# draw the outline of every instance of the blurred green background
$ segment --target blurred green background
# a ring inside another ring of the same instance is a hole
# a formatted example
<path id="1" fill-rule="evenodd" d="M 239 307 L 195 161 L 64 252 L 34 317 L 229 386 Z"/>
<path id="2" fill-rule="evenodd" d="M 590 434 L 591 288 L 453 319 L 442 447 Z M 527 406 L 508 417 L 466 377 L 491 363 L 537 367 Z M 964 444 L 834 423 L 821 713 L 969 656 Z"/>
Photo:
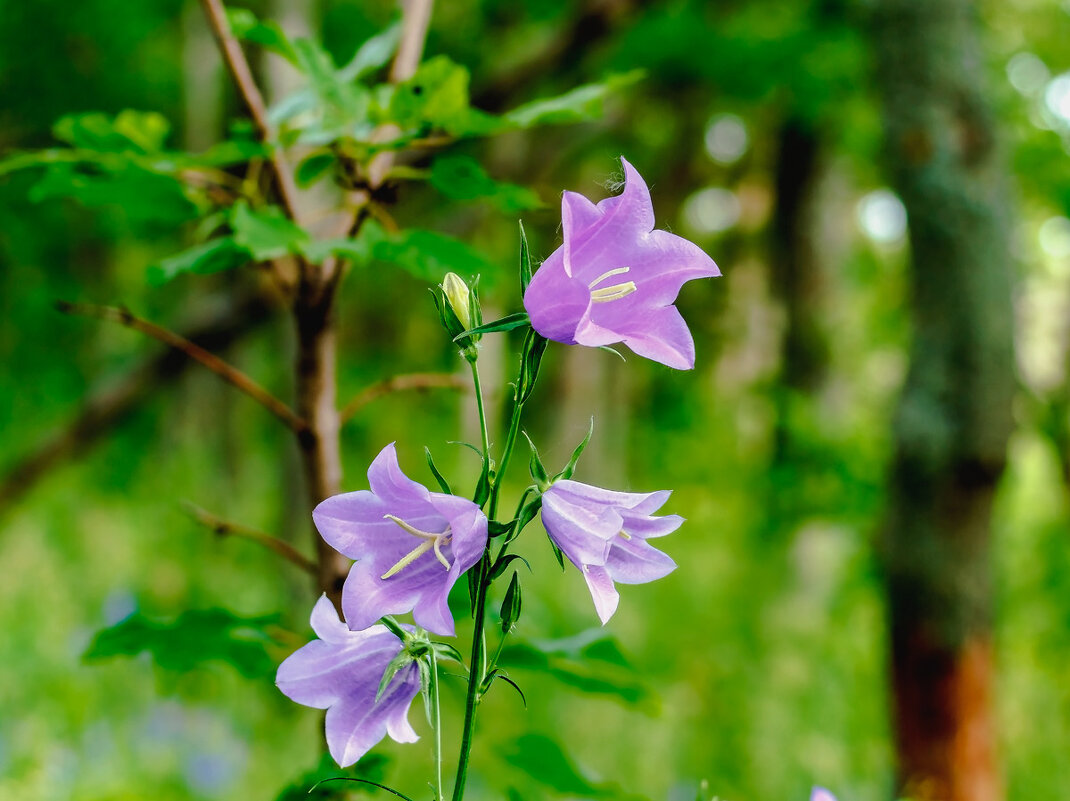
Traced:
<path id="1" fill-rule="evenodd" d="M 530 707 L 502 686 L 481 709 L 472 798 L 558 796 L 523 772 L 538 743 L 517 739 L 533 732 L 554 737 L 594 785 L 607 781 L 647 799 L 692 800 L 702 779 L 721 800 L 804 799 L 815 782 L 834 788 L 842 801 L 888 799 L 893 784 L 883 596 L 873 546 L 885 502 L 891 416 L 908 360 L 906 213 L 883 176 L 880 110 L 872 90 L 867 3 L 829 1 L 689 2 L 440 0 L 425 53 L 443 53 L 471 69 L 474 104 L 493 111 L 639 67 L 646 77 L 611 96 L 603 120 L 458 145 L 498 178 L 534 188 L 546 206 L 523 214 L 534 256 L 542 260 L 560 244 L 558 198 L 564 188 L 602 199 L 624 153 L 650 184 L 659 225 L 701 243 L 725 276 L 685 287 L 679 304 L 697 340 L 697 370 L 683 374 L 634 358 L 553 345 L 526 424 L 548 464 L 563 463 L 594 414 L 597 428 L 576 478 L 624 490 L 675 489 L 668 510 L 689 520 L 664 546 L 681 567 L 665 581 L 626 589 L 609 628 L 634 668 L 592 694 L 535 671 L 516 670 Z M 244 617 L 275 615 L 279 626 L 304 635 L 314 593 L 298 570 L 247 542 L 217 539 L 181 511 L 185 500 L 311 549 L 292 439 L 264 410 L 196 366 L 140 379 L 136 404 L 118 419 L 93 421 L 24 493 L 10 489 L 28 470 L 25 459 L 160 349 L 133 331 L 55 313 L 55 299 L 121 304 L 175 326 L 198 320 L 256 279 L 245 273 L 182 277 L 161 288 L 145 283 L 145 267 L 186 244 L 187 227 L 145 220 L 131 205 L 89 209 L 68 200 L 28 201 L 39 174 L 21 171 L 0 180 L 0 472 L 9 494 L 0 494 L 0 799 L 271 799 L 319 761 L 321 717 L 220 661 L 174 671 L 146 656 L 84 663 L 92 634 L 136 611 L 166 621 L 189 609 L 227 608 Z M 984 80 L 1014 180 L 1018 394 L 1009 468 L 998 493 L 995 532 L 999 738 L 1010 800 L 1058 799 L 1070 791 L 1070 562 L 1067 430 L 1070 257 L 1070 4 L 1038 0 L 981 3 Z M 156 110 L 173 121 L 172 144 L 199 150 L 218 140 L 240 111 L 196 2 L 173 0 L 0 3 L 0 149 L 49 147 L 53 121 L 72 111 Z M 397 372 L 460 371 L 461 364 L 440 331 L 425 283 L 401 271 L 353 271 L 340 298 L 340 401 Z M 363 488 L 365 466 L 386 442 L 397 440 L 403 468 L 426 484 L 425 443 L 447 475 L 474 481 L 475 460 L 447 440 L 478 437 L 470 398 L 442 389 L 375 400 L 343 428 L 347 489 Z M 428 187 L 402 186 L 396 219 L 466 239 L 501 268 L 482 277 L 488 319 L 520 308 L 515 286 L 516 216 L 484 203 L 447 201 Z M 526 582 L 522 636 L 542 640 L 573 637 L 598 625 L 582 580 L 571 568 L 562 575 L 535 525 L 519 543 L 536 571 Z M 250 6 L 292 34 L 320 34 L 339 65 L 397 14 L 392 2 L 274 2 Z M 225 357 L 288 398 L 292 336 L 282 313 L 253 321 L 225 348 Z M 386 779 L 409 794 L 424 793 L 431 748 L 426 737 L 414 746 L 384 745 Z M 501 346 L 485 346 L 485 384 L 500 387 L 514 368 Z M 463 685 L 446 686 L 447 752 L 454 752 Z M 264 60 L 262 78 L 275 98 L 292 85 L 293 75 Z M 802 280 L 788 290 L 781 280 L 784 258 L 800 259 Z"/>

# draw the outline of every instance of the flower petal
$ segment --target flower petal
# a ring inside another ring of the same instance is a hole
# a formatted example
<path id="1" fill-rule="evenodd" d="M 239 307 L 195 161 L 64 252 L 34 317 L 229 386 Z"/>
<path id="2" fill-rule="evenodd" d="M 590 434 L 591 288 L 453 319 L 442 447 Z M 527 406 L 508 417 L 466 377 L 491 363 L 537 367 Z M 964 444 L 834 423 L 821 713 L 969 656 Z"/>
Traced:
<path id="1" fill-rule="evenodd" d="M 543 523 L 549 535 L 566 556 L 578 567 L 587 564 L 603 564 L 608 555 L 609 541 L 619 533 L 623 521 L 618 511 L 613 506 L 593 507 L 589 504 L 583 505 L 572 502 L 562 493 L 555 491 L 561 482 L 557 482 L 543 494 L 541 511 Z"/>
<path id="2" fill-rule="evenodd" d="M 603 625 L 610 619 L 617 609 L 619 602 L 619 595 L 606 568 L 598 565 L 584 565 L 582 571 L 600 620 Z"/>
<path id="3" fill-rule="evenodd" d="M 628 541 L 621 537 L 615 540 L 606 561 L 605 568 L 613 581 L 625 584 L 638 584 L 650 582 L 666 576 L 678 566 L 670 557 L 649 544 L 645 540 L 634 537 Z"/>
<path id="4" fill-rule="evenodd" d="M 418 670 L 415 665 L 408 665 L 396 674 L 384 695 L 376 703 L 375 696 L 378 685 L 378 677 L 374 685 L 361 685 L 339 703 L 328 709 L 325 723 L 326 737 L 331 755 L 341 767 L 346 767 L 356 762 L 388 734 L 389 722 L 400 712 L 405 713 L 419 689 Z"/>
<path id="5" fill-rule="evenodd" d="M 401 470 L 397 456 L 395 443 L 390 443 L 378 454 L 369 467 L 368 478 L 372 492 L 387 504 L 404 504 L 428 499 L 429 491 L 426 487 L 407 477 Z"/>
<path id="6" fill-rule="evenodd" d="M 572 345 L 577 324 L 588 308 L 590 301 L 590 294 L 585 284 L 574 280 L 566 274 L 563 263 L 563 246 L 555 251 L 537 270 L 523 297 L 524 306 L 531 320 L 532 327 L 543 337 Z"/>
<path id="7" fill-rule="evenodd" d="M 695 358 L 694 341 L 684 320 L 674 305 L 648 311 L 644 319 L 634 321 L 623 340 L 624 344 L 637 354 L 676 369 L 693 369 Z"/>
<path id="8" fill-rule="evenodd" d="M 564 271 L 567 276 L 572 277 L 571 262 L 571 243 L 583 236 L 584 232 L 602 219 L 603 214 L 592 202 L 583 195 L 573 192 L 565 191 L 562 195 L 562 229 L 564 244 L 561 250 Z"/>

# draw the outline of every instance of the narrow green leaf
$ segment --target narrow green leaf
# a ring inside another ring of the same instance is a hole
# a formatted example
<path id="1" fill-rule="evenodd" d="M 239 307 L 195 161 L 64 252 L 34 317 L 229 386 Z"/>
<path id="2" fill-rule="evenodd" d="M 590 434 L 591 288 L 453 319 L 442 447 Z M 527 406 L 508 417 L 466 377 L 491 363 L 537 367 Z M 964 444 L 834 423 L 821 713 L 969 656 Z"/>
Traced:
<path id="1" fill-rule="evenodd" d="M 553 540 L 548 537 L 547 538 L 555 557 L 562 571 L 564 571 L 564 557 L 561 550 Z"/>
<path id="2" fill-rule="evenodd" d="M 455 337 L 455 341 L 463 337 L 495 332 L 509 331 L 526 325 L 530 325 L 530 318 L 525 312 L 518 312 L 507 316 L 498 320 L 467 330 Z"/>
<path id="3" fill-rule="evenodd" d="M 436 466 L 429 448 L 425 446 L 425 453 L 427 462 L 430 470 L 443 492 L 450 495 L 453 494 L 451 487 L 447 481 Z"/>
<path id="4" fill-rule="evenodd" d="M 503 554 L 495 563 L 489 575 L 489 580 L 492 581 L 503 575 L 509 564 L 515 560 L 519 560 L 525 564 L 530 572 L 532 572 L 530 563 L 523 557 L 518 554 Z"/>
<path id="5" fill-rule="evenodd" d="M 526 294 L 527 289 L 531 282 L 533 275 L 530 253 L 525 230 L 521 220 L 519 224 L 521 245 L 520 250 L 520 275 L 521 295 Z"/>

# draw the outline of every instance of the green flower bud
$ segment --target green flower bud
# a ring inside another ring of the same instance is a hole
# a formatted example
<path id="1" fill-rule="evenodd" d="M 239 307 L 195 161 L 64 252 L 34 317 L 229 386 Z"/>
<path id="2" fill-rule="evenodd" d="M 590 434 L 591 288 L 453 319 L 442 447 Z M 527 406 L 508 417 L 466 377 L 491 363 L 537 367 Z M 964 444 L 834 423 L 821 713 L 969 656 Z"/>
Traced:
<path id="1" fill-rule="evenodd" d="M 468 285 L 456 273 L 450 272 L 443 278 L 442 289 L 449 304 L 462 326 L 462 330 L 466 330 L 472 327 L 470 308 L 470 293 Z"/>

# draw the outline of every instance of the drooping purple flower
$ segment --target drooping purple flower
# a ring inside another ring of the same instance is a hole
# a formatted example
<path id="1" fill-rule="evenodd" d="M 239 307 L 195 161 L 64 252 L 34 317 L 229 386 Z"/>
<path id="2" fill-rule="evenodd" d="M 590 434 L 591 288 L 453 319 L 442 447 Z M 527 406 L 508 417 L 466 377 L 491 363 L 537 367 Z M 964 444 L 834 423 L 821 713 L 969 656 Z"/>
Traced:
<path id="1" fill-rule="evenodd" d="M 402 641 L 381 624 L 360 631 L 352 631 L 339 618 L 331 601 L 324 595 L 317 602 L 311 616 L 312 627 L 319 638 L 303 646 L 283 661 L 277 672 L 276 684 L 283 693 L 299 704 L 327 710 L 325 727 L 328 746 L 332 757 L 342 768 L 353 764 L 387 735 L 401 743 L 415 742 L 418 738 L 407 718 L 410 705 L 421 686 L 418 664 L 412 662 L 397 671 L 377 701 L 376 694 L 387 666 L 403 647 Z"/>
<path id="2" fill-rule="evenodd" d="M 633 166 L 622 157 L 626 181 L 622 194 L 594 204 L 582 195 L 565 191 L 562 200 L 563 244 L 538 268 L 524 296 L 524 305 L 534 329 L 544 337 L 567 344 L 602 346 L 623 343 L 637 354 L 677 369 L 693 369 L 695 356 L 693 338 L 674 302 L 683 284 L 689 280 L 721 275 L 713 260 L 695 244 L 663 230 L 653 230 L 654 218 L 648 187 Z"/>
<path id="3" fill-rule="evenodd" d="M 542 519 L 549 536 L 567 558 L 583 573 L 601 622 L 605 624 L 616 610 L 620 598 L 614 583 L 631 584 L 646 583 L 665 576 L 677 566 L 671 558 L 648 543 L 646 539 L 666 535 L 676 530 L 685 520 L 678 515 L 652 516 L 671 496 L 671 490 L 643 494 L 616 492 L 569 480 L 558 480 L 542 494 Z"/>
<path id="4" fill-rule="evenodd" d="M 828 790 L 819 786 L 814 786 L 812 790 L 810 801 L 837 801 L 836 797 Z"/>
<path id="5" fill-rule="evenodd" d="M 367 471 L 371 489 L 335 495 L 319 504 L 312 514 L 321 536 L 338 551 L 356 560 L 343 587 L 342 607 L 349 626 L 356 631 L 372 625 L 384 615 L 412 612 L 416 623 L 435 634 L 453 636 L 455 627 L 446 599 L 457 578 L 480 559 L 487 541 L 488 520 L 478 506 L 465 498 L 434 492 L 405 476 L 399 466 L 393 442 L 380 452 Z"/>

